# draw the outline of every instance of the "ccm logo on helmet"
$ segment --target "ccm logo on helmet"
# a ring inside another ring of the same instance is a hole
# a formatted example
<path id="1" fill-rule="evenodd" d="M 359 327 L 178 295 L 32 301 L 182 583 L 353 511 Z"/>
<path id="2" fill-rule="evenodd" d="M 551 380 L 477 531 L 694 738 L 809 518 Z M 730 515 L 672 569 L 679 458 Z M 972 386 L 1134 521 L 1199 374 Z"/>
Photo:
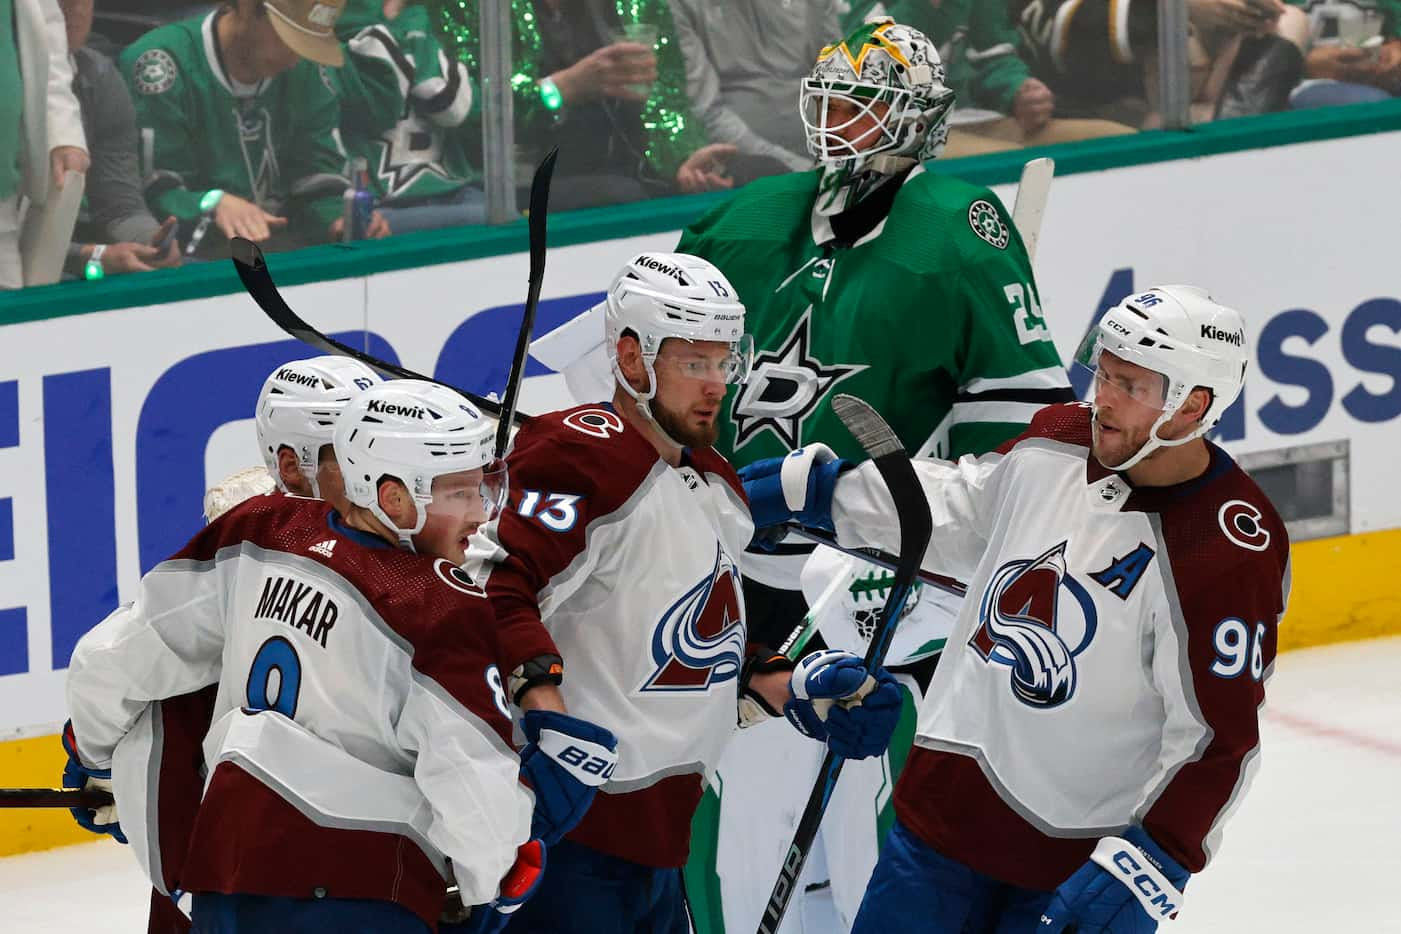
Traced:
<path id="1" fill-rule="evenodd" d="M 649 256 L 642 256 L 635 262 L 638 266 L 656 271 L 673 278 L 682 286 L 687 286 L 691 284 L 679 267 L 663 262 Z"/>
<path id="2" fill-rule="evenodd" d="M 389 415 L 397 415 L 409 418 L 422 419 L 426 417 L 426 410 L 420 406 L 406 406 L 384 401 L 377 399 L 371 399 L 367 405 L 367 411 L 377 413 Z"/>
<path id="3" fill-rule="evenodd" d="M 313 375 L 302 374 L 289 368 L 280 368 L 275 375 L 275 379 L 303 386 L 316 386 L 319 382 L 319 378 Z"/>
<path id="4" fill-rule="evenodd" d="M 1212 325 L 1201 325 L 1201 338 L 1216 340 L 1238 346 L 1243 345 L 1244 339 L 1243 331 L 1224 331 Z"/>

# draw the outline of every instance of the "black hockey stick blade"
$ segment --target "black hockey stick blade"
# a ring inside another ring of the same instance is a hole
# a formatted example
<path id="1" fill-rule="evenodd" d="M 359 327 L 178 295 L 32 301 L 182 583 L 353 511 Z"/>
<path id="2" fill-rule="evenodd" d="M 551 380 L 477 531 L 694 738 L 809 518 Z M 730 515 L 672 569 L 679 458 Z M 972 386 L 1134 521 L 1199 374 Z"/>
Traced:
<path id="1" fill-rule="evenodd" d="M 526 362 L 544 276 L 547 244 L 547 219 L 550 185 L 559 150 L 556 146 L 544 158 L 535 171 L 530 190 L 528 223 L 529 239 L 529 263 L 528 292 L 511 368 L 504 391 L 495 444 L 496 457 L 504 458 L 509 441 L 510 429 Z"/>
<path id="2" fill-rule="evenodd" d="M 0 788 L 0 808 L 81 808 L 96 809 L 113 804 L 112 794 L 103 791 L 95 790 L 56 788 Z"/>
<path id="3" fill-rule="evenodd" d="M 346 356 L 357 360 L 386 376 L 428 381 L 457 392 L 482 411 L 494 417 L 500 417 L 501 405 L 495 401 L 374 356 L 344 344 L 315 329 L 288 306 L 275 285 L 262 252 L 256 244 L 244 238 L 236 237 L 231 240 L 231 256 L 237 273 L 246 290 L 265 314 L 287 334 L 325 353 Z M 528 421 L 528 416 L 516 416 L 520 422 Z"/>
<path id="4" fill-rule="evenodd" d="M 855 397 L 839 393 L 833 400 L 833 410 L 867 451 L 885 483 L 894 502 L 901 539 L 894 580 L 872 636 L 865 659 L 867 670 L 873 670 L 885 658 L 902 610 L 912 588 L 933 530 L 928 502 L 913 466 L 897 436 L 871 407 Z M 757 934 L 776 934 L 792 897 L 845 760 L 828 750 L 784 861 L 757 929 Z"/>

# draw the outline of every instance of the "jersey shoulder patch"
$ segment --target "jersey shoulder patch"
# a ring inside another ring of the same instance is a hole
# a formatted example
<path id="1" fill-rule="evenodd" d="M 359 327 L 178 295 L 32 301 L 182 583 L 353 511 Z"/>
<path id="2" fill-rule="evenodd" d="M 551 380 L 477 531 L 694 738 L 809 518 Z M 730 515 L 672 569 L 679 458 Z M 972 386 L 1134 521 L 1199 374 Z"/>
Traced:
<path id="1" fill-rule="evenodd" d="M 153 48 L 140 53 L 133 64 L 131 74 L 132 84 L 139 94 L 150 96 L 161 94 L 173 87 L 179 74 L 179 69 L 173 56 L 163 48 Z"/>
<path id="2" fill-rule="evenodd" d="M 539 415 L 518 431 L 508 462 L 512 490 L 535 491 L 543 497 L 553 494 L 578 496 L 589 501 L 587 511 L 591 516 L 607 513 L 627 500 L 660 460 L 655 448 L 609 406 L 594 403 Z"/>
<path id="3" fill-rule="evenodd" d="M 989 260 L 1003 262 L 1023 252 L 1005 207 L 990 189 L 947 176 L 925 171 L 907 181 L 895 200 L 881 241 L 913 271 L 930 273 L 962 268 L 966 264 Z"/>

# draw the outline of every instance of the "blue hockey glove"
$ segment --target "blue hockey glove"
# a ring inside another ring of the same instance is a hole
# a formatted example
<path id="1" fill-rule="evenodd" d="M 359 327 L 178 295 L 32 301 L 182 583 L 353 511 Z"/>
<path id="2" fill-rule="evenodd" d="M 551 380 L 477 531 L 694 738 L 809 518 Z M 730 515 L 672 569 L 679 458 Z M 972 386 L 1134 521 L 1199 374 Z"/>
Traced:
<path id="1" fill-rule="evenodd" d="M 68 757 L 63 773 L 62 787 L 72 789 L 99 790 L 112 794 L 111 769 L 92 769 L 83 765 L 78 756 L 76 740 L 71 721 L 64 724 L 61 740 Z M 81 827 L 96 834 L 109 834 L 121 844 L 128 843 L 118 820 L 116 805 L 113 804 L 95 809 L 83 808 L 69 808 L 70 812 Z"/>
<path id="2" fill-rule="evenodd" d="M 873 675 L 868 673 L 860 658 L 849 652 L 834 650 L 812 652 L 801 660 L 791 676 L 792 697 L 784 706 L 785 717 L 803 734 L 828 744 L 829 749 L 843 758 L 859 759 L 881 754 L 885 751 L 899 719 L 904 700 L 896 678 L 882 668 Z"/>
<path id="3" fill-rule="evenodd" d="M 460 925 L 440 925 L 440 930 L 456 932 L 460 934 L 496 934 L 505 928 L 513 915 L 537 890 L 543 877 L 546 860 L 545 846 L 540 839 L 532 839 L 518 848 L 516 860 L 500 883 L 500 895 L 489 904 L 474 906 L 466 922 Z"/>
<path id="4" fill-rule="evenodd" d="M 762 459 L 740 469 L 738 473 L 743 483 L 756 529 L 762 529 L 795 520 L 806 527 L 833 530 L 831 502 L 837 476 L 855 465 L 837 457 L 827 445 L 813 444 L 793 451 L 781 458 Z"/>
<path id="5" fill-rule="evenodd" d="M 568 715 L 552 711 L 530 710 L 525 713 L 521 727 L 528 741 L 521 751 L 521 769 L 536 794 L 531 833 L 548 845 L 557 842 L 578 824 L 592 802 L 597 790 L 612 774 L 617 761 L 617 740 L 608 729 Z"/>
<path id="6" fill-rule="evenodd" d="M 1089 861 L 1057 888 L 1038 925 L 1038 934 L 1057 934 L 1071 929 L 1081 934 L 1148 934 L 1157 930 L 1159 921 L 1174 916 L 1182 901 L 1182 892 L 1191 874 L 1172 858 L 1140 827 L 1131 827 L 1120 837 L 1101 837 Z"/>

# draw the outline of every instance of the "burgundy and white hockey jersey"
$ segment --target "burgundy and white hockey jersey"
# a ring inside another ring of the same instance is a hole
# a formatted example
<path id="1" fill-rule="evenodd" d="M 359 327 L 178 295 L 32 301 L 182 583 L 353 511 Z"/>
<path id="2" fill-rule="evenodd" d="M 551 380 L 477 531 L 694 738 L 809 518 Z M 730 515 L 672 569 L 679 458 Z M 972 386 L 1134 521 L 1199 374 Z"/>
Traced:
<path id="1" fill-rule="evenodd" d="M 140 772 L 133 750 L 161 748 L 160 737 L 131 743 L 133 729 L 156 732 L 163 722 L 147 704 L 216 684 L 211 725 L 202 750 L 208 776 L 179 880 L 185 890 L 397 901 L 434 926 L 440 913 L 450 866 L 467 904 L 489 901 L 528 835 L 534 799 L 519 781 L 519 760 L 510 744 L 510 719 L 497 665 L 500 633 L 486 596 L 447 561 L 402 551 L 334 521 L 327 503 L 283 495 L 255 496 L 202 530 L 181 552 L 144 576 L 135 604 L 117 611 L 78 642 L 69 672 L 68 701 L 81 755 L 90 767 L 112 767 L 120 817 L 140 817 L 157 788 L 123 779 Z M 159 844 L 159 827 L 146 829 L 147 845 Z"/>
<path id="2" fill-rule="evenodd" d="M 519 663 L 553 651 L 564 658 L 567 675 L 561 689 L 571 714 L 607 727 L 618 737 L 618 765 L 570 839 L 633 862 L 658 867 L 681 866 L 687 858 L 692 814 L 701 797 L 703 774 L 714 767 L 736 724 L 739 675 L 748 650 L 737 562 L 754 531 L 741 483 L 730 465 L 712 449 L 690 452 L 676 469 L 662 460 L 650 443 L 607 405 L 594 404 L 537 417 L 518 432 L 510 458 L 510 506 L 475 535 L 463 569 L 485 585 L 503 627 L 529 632 L 529 622 L 542 620 L 555 646 L 519 642 L 505 647 Z"/>
<path id="3" fill-rule="evenodd" d="M 1289 543 L 1283 523 L 1256 484 L 1220 449 L 1212 445 L 1205 475 L 1174 487 L 1136 489 L 1090 456 L 1090 408 L 1082 403 L 1043 408 L 1025 433 L 994 454 L 956 462 L 916 461 L 935 524 L 924 567 L 969 581 L 968 597 L 920 712 L 914 748 L 896 787 L 898 819 L 939 852 L 1004 881 L 1037 890 L 1053 890 L 1087 860 L 1098 838 L 1137 823 L 1193 873 L 1212 857 L 1227 813 L 1240 799 L 1259 758 L 1257 715 L 1272 666 L 1289 584 Z M 889 493 L 869 463 L 838 480 L 832 513 L 841 542 L 897 550 L 899 537 Z"/>

